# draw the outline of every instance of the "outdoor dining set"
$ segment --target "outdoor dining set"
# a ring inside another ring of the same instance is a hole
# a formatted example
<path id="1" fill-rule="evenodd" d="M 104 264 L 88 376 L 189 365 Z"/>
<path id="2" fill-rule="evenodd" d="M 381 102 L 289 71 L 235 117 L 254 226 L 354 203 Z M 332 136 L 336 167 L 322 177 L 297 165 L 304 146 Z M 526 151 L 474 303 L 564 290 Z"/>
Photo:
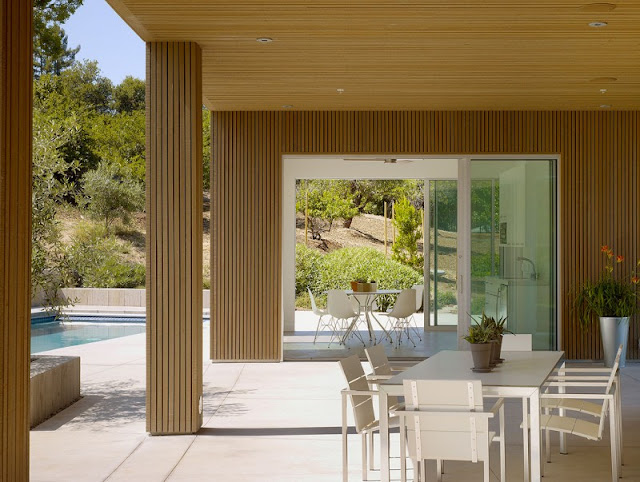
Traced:
<path id="1" fill-rule="evenodd" d="M 412 469 L 412 481 L 426 481 L 427 461 L 433 461 L 430 466 L 438 481 L 442 480 L 444 462 L 450 468 L 458 461 L 482 462 L 483 468 L 483 481 L 490 481 L 490 445 L 498 443 L 499 469 L 493 469 L 502 482 L 507 478 L 507 462 L 505 444 L 505 425 L 516 419 L 522 431 L 523 471 L 510 468 L 510 480 L 539 482 L 544 472 L 542 449 L 544 444 L 546 461 L 551 462 L 551 432 L 558 432 L 560 453 L 567 453 L 567 434 L 594 441 L 602 440 L 608 418 L 611 461 L 611 481 L 618 482 L 623 462 L 621 400 L 619 365 L 622 348 L 621 344 L 612 367 L 568 367 L 562 360 L 564 351 L 532 351 L 531 335 L 507 335 L 503 338 L 503 363 L 490 373 L 472 372 L 473 361 L 469 351 L 443 351 L 412 366 L 394 366 L 389 362 L 383 344 L 364 348 L 372 372 L 366 374 L 359 357 L 355 355 L 338 361 L 348 386 L 342 393 L 342 433 L 343 481 L 348 481 L 348 401 L 351 400 L 354 429 L 362 438 L 362 480 L 367 480 L 370 471 L 379 469 L 382 482 L 391 480 L 390 461 L 390 427 L 399 428 L 400 480 L 407 481 L 408 458 Z M 522 417 L 505 418 L 505 399 L 519 399 L 522 403 Z M 374 466 L 374 432 L 379 434 L 379 468 Z M 557 462 L 572 464 L 569 457 Z M 377 417 L 373 403 L 378 403 Z M 462 480 L 475 480 L 466 475 Z M 397 466 L 393 478 L 397 481 Z"/>
<path id="2" fill-rule="evenodd" d="M 385 339 L 398 348 L 404 339 L 416 346 L 415 339 L 422 341 L 422 334 L 414 316 L 422 307 L 423 301 L 424 285 L 415 285 L 410 289 L 376 289 L 372 291 L 342 290 L 336 289 L 327 291 L 327 309 L 319 309 L 311 289 L 308 289 L 313 313 L 319 317 L 314 338 L 314 344 L 320 332 L 325 331 L 330 332 L 329 347 L 333 343 L 345 344 L 350 337 L 354 337 L 366 347 L 368 343 L 374 345 Z M 377 300 L 382 296 L 397 296 L 392 307 L 382 313 L 378 312 Z M 381 332 L 380 338 L 376 338 L 376 328 Z M 365 328 L 367 334 L 363 335 Z"/>

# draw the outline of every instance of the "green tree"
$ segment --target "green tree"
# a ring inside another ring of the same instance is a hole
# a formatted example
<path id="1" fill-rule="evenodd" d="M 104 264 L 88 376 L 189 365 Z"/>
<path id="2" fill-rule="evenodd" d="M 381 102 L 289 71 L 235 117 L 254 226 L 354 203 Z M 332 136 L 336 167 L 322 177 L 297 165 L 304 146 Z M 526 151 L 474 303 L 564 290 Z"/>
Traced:
<path id="1" fill-rule="evenodd" d="M 69 49 L 68 44 L 68 38 L 61 26 L 82 4 L 84 0 L 33 0 L 33 26 L 34 32 L 33 51 L 34 77 L 38 78 L 44 74 L 59 74 L 65 69 L 71 66 L 80 47 Z"/>
<path id="2" fill-rule="evenodd" d="M 358 213 L 358 209 L 354 206 L 350 190 L 349 181 L 329 180 L 306 180 L 298 183 L 298 187 L 296 195 L 296 209 L 300 212 L 304 214 L 306 205 L 308 205 L 308 212 L 312 231 L 314 238 L 320 238 L 320 234 L 323 222 L 328 225 L 328 231 L 330 231 L 335 220 L 339 218 L 345 219 L 354 217 Z M 308 194 L 308 199 L 304 198 Z"/>
<path id="3" fill-rule="evenodd" d="M 84 174 L 82 178 L 82 184 L 84 196 L 80 199 L 80 203 L 86 206 L 90 214 L 95 218 L 104 222 L 104 228 L 108 231 L 114 220 L 119 218 L 126 224 L 132 213 L 143 209 L 145 200 L 143 187 L 140 183 L 132 179 L 115 164 L 105 161 L 101 161 L 97 168 Z"/>
<path id="4" fill-rule="evenodd" d="M 129 113 L 145 111 L 145 106 L 146 86 L 143 80 L 128 75 L 119 85 L 114 88 L 113 96 L 114 108 L 117 113 Z"/>
<path id="5" fill-rule="evenodd" d="M 48 118 L 34 111 L 33 124 L 32 201 L 32 256 L 31 275 L 32 293 L 35 295 L 42 292 L 49 307 L 56 309 L 63 303 L 58 298 L 59 288 L 68 285 L 67 253 L 60 237 L 59 222 L 56 216 L 58 209 L 64 198 L 73 188 L 67 179 L 78 167 L 78 163 L 69 163 L 63 158 L 62 149 L 75 134 L 78 128 L 74 117 L 70 117 L 63 122 Z"/>
<path id="6" fill-rule="evenodd" d="M 419 271 L 423 269 L 424 257 L 418 250 L 418 241 L 421 237 L 421 216 L 414 206 L 412 206 L 408 199 L 404 198 L 395 203 L 395 217 L 393 223 L 398 232 L 395 242 L 392 247 L 392 259 L 398 261 Z"/>

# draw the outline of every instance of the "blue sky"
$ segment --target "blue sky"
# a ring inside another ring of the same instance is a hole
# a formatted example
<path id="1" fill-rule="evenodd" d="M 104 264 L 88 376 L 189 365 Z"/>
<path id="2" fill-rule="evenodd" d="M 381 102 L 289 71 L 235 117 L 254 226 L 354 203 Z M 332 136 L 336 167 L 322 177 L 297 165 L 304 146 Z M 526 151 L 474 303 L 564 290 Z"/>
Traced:
<path id="1" fill-rule="evenodd" d="M 115 12 L 104 0 L 84 0 L 84 4 L 75 13 L 63 26 L 68 36 L 68 47 L 82 46 L 76 57 L 77 60 L 97 60 L 102 73 L 116 84 L 121 82 L 127 75 L 132 75 L 141 79 L 145 79 L 145 44 Z"/>

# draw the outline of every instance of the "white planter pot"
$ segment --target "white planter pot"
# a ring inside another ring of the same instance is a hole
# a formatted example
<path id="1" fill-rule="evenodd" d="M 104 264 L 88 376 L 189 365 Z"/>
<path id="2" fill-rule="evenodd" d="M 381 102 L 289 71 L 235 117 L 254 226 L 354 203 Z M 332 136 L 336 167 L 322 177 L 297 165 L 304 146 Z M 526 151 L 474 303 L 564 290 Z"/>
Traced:
<path id="1" fill-rule="evenodd" d="M 604 361 L 606 367 L 612 367 L 614 362 L 619 345 L 623 345 L 619 366 L 626 367 L 626 357 L 629 328 L 629 317 L 600 317 L 600 330 L 604 351 Z"/>

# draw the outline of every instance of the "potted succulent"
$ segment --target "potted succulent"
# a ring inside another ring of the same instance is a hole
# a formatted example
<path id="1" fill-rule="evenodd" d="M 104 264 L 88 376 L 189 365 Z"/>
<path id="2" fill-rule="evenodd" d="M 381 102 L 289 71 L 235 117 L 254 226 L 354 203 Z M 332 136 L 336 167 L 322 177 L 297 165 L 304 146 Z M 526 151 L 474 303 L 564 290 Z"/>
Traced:
<path id="1" fill-rule="evenodd" d="M 637 274 L 638 261 L 634 270 L 629 274 L 623 273 L 622 264 L 625 260 L 624 256 L 615 254 L 611 248 L 605 245 L 601 247 L 601 253 L 605 256 L 606 262 L 604 270 L 600 277 L 595 281 L 588 280 L 578 287 L 575 297 L 575 305 L 580 323 L 584 329 L 598 316 L 600 324 L 600 331 L 604 350 L 605 366 L 612 367 L 618 346 L 622 344 L 623 348 L 620 364 L 621 368 L 625 366 L 630 317 L 638 312 L 638 297 L 637 290 L 640 279 Z"/>
<path id="2" fill-rule="evenodd" d="M 492 355 L 492 361 L 494 364 L 503 362 L 505 360 L 501 358 L 502 341 L 504 333 L 512 333 L 506 329 L 506 325 L 507 317 L 502 317 L 497 320 L 493 317 L 487 316 L 483 310 L 481 323 L 489 327 L 494 332 L 494 351 Z"/>
<path id="3" fill-rule="evenodd" d="M 493 329 L 490 327 L 477 322 L 473 319 L 474 323 L 469 328 L 468 335 L 463 338 L 468 342 L 469 342 L 474 364 L 473 371 L 489 371 L 490 369 L 492 342 L 495 335 Z"/>

